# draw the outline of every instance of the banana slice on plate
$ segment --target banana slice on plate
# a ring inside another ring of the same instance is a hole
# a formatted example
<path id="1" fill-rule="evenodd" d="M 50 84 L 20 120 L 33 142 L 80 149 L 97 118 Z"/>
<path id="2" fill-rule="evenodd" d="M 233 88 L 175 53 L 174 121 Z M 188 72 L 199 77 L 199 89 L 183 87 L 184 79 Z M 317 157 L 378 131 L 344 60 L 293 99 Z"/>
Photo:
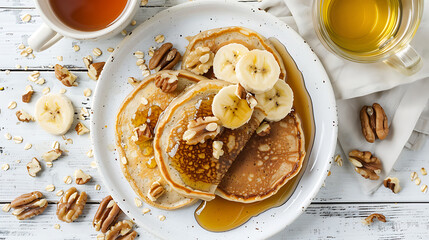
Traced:
<path id="1" fill-rule="evenodd" d="M 256 94 L 263 93 L 273 88 L 279 78 L 280 72 L 280 68 L 278 63 L 275 58 L 269 51 L 256 49 L 247 53 L 238 60 L 236 67 L 236 72 L 237 78 L 240 84 L 248 91 Z"/>
<path id="2" fill-rule="evenodd" d="M 56 135 L 61 135 L 66 133 L 70 128 L 73 122 L 74 112 L 73 106 L 71 102 L 68 98 L 61 94 L 48 94 L 50 95 L 45 95 L 39 98 L 35 106 L 35 118 L 37 122 L 43 129 L 49 133 Z"/>
<path id="3" fill-rule="evenodd" d="M 248 48 L 241 44 L 233 43 L 224 46 L 219 49 L 216 53 L 213 63 L 213 71 L 217 79 L 224 80 L 233 83 L 238 83 L 235 70 L 238 60 L 245 54 L 249 52 Z"/>
<path id="4" fill-rule="evenodd" d="M 215 117 L 216 117 L 220 120 L 222 125 L 227 128 L 235 129 L 245 124 L 249 121 L 251 117 L 254 109 L 250 107 L 246 99 L 241 99 L 236 95 L 237 85 L 231 85 L 221 89 L 215 96 L 212 103 L 212 111 Z"/>
<path id="5" fill-rule="evenodd" d="M 258 101 L 258 105 L 264 110 L 267 115 L 266 118 L 269 121 L 280 121 L 290 113 L 293 105 L 293 101 L 294 97 L 293 92 L 289 85 L 284 81 L 279 79 L 272 89 L 264 93 L 260 94 L 256 94 L 255 97 Z"/>

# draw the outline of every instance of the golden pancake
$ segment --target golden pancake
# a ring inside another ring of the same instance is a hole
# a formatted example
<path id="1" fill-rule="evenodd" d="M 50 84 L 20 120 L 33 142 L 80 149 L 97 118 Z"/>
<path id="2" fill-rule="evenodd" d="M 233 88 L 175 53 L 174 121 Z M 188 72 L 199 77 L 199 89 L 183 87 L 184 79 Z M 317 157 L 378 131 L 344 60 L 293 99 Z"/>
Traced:
<path id="1" fill-rule="evenodd" d="M 249 203 L 263 200 L 273 195 L 289 180 L 298 174 L 302 166 L 305 155 L 305 141 L 299 117 L 292 111 L 287 117 L 278 122 L 270 123 L 271 130 L 269 135 L 263 136 L 253 135 L 225 175 L 218 187 L 216 194 L 228 200 Z"/>
<path id="2" fill-rule="evenodd" d="M 238 128 L 233 130 L 225 128 L 212 139 L 207 139 L 194 145 L 188 145 L 183 139 L 184 132 L 188 129 L 188 122 L 207 117 L 213 116 L 211 108 L 213 97 L 224 87 L 230 85 L 230 83 L 218 80 L 208 80 L 206 81 L 201 81 L 188 90 L 181 96 L 175 99 L 168 107 L 158 122 L 155 134 L 154 146 L 155 152 L 155 158 L 164 178 L 174 190 L 186 196 L 209 200 L 213 199 L 216 188 L 233 162 L 253 133 L 265 117 L 265 113 L 256 107 L 249 122 Z M 223 143 L 222 150 L 225 152 L 218 159 L 214 157 L 213 146 L 213 141 L 220 141 Z"/>
<path id="3" fill-rule="evenodd" d="M 274 47 L 265 37 L 254 31 L 243 27 L 233 26 L 235 27 L 226 27 L 208 30 L 191 37 L 188 37 L 189 43 L 183 56 L 182 61 L 182 69 L 186 69 L 192 71 L 192 69 L 187 69 L 185 64 L 189 61 L 193 61 L 190 58 L 190 53 L 194 52 L 199 47 L 206 47 L 210 48 L 210 51 L 215 54 L 221 47 L 231 43 L 236 43 L 244 45 L 250 50 L 257 49 L 266 50 L 273 54 L 280 67 L 281 73 L 279 78 L 285 80 L 286 76 L 286 70 L 282 58 Z M 205 75 L 209 78 L 214 78 L 212 70 L 211 68 Z"/>
<path id="4" fill-rule="evenodd" d="M 156 164 L 154 157 L 153 144 L 151 139 L 136 138 L 135 132 L 137 128 L 146 125 L 153 135 L 158 118 L 172 100 L 184 91 L 187 87 L 207 78 L 196 75 L 184 70 L 178 71 L 161 71 L 146 78 L 128 95 L 122 104 L 118 113 L 116 121 L 116 148 L 119 154 L 121 167 L 124 175 L 138 196 L 146 202 L 153 206 L 164 209 L 176 209 L 192 203 L 196 200 L 184 196 L 173 190 L 163 178 Z M 178 79 L 178 86 L 172 93 L 165 93 L 159 88 L 155 86 L 155 78 L 163 74 L 167 74 L 176 75 Z M 165 189 L 165 193 L 155 200 L 151 200 L 148 192 L 154 182 L 158 182 Z"/>

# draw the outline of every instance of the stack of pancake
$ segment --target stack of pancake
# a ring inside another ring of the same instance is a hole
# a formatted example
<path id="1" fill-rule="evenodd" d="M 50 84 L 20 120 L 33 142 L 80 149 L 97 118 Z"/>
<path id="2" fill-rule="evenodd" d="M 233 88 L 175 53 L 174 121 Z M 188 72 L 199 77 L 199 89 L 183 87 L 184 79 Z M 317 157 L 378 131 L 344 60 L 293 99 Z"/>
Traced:
<path id="1" fill-rule="evenodd" d="M 123 173 L 138 196 L 150 205 L 164 209 L 176 209 L 191 204 L 200 199 L 210 201 L 217 195 L 228 200 L 247 203 L 263 200 L 273 195 L 289 180 L 298 174 L 302 166 L 305 154 L 304 145 L 304 138 L 299 117 L 292 111 L 279 121 L 267 121 L 267 112 L 256 104 L 250 117 L 245 124 L 236 128 L 229 128 L 216 121 L 215 134 L 210 135 L 207 127 L 199 130 L 210 136 L 197 142 L 190 143 L 185 137 L 192 126 L 211 119 L 217 119 L 211 108 L 215 97 L 221 90 L 234 84 L 230 82 L 217 79 L 211 67 L 205 71 L 194 71 L 186 64 L 197 49 L 208 48 L 214 55 L 221 47 L 234 43 L 243 45 L 250 50 L 259 49 L 272 53 L 280 68 L 279 81 L 286 81 L 286 72 L 283 61 L 276 50 L 267 39 L 255 32 L 241 27 L 229 27 L 205 31 L 191 37 L 182 61 L 182 70 L 163 70 L 147 77 L 129 94 L 122 104 L 116 119 L 116 143 Z M 174 91 L 165 92 L 155 85 L 156 79 L 165 74 L 178 77 L 178 84 Z M 269 125 L 270 131 L 266 134 L 256 134 L 257 129 L 261 128 L 262 124 Z"/>

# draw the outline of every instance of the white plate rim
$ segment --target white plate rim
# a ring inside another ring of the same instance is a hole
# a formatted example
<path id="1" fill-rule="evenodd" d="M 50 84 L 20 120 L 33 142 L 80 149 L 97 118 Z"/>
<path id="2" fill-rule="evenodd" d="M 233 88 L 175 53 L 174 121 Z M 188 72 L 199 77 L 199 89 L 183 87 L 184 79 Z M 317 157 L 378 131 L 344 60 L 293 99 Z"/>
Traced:
<path id="1" fill-rule="evenodd" d="M 331 130 L 328 136 L 329 145 L 325 155 L 326 163 L 322 168 L 316 170 L 327 174 L 319 174 L 317 181 L 313 186 L 300 206 L 299 210 L 295 209 L 294 215 L 285 222 L 275 227 L 273 231 L 266 233 L 262 238 L 267 238 L 275 234 L 283 229 L 297 218 L 308 207 L 322 185 L 326 177 L 330 167 L 333 154 L 335 150 L 338 127 L 338 119 L 336 113 L 336 104 L 332 86 L 330 85 L 329 78 L 317 56 L 313 52 L 314 56 L 314 64 L 318 65 L 318 68 L 324 70 L 318 73 L 322 75 L 319 77 L 327 81 L 324 87 L 328 97 L 326 100 L 332 108 L 329 113 L 329 117 L 332 121 L 333 127 L 327 130 Z M 147 26 L 166 16 L 166 14 L 173 14 L 189 7 L 206 7 L 212 4 L 222 4 L 226 6 L 245 8 L 254 12 L 251 14 L 261 14 L 265 17 L 282 26 L 293 35 L 297 38 L 302 39 L 307 48 L 311 50 L 310 46 L 294 31 L 289 28 L 286 24 L 275 17 L 262 11 L 260 11 L 255 7 L 251 7 L 242 3 L 223 2 L 214 0 L 207 0 L 207 1 L 183 3 L 169 8 L 158 13 L 154 16 L 143 23 L 131 32 L 141 31 Z M 97 163 L 98 169 L 103 182 L 106 186 L 111 186 L 115 184 L 107 177 L 103 167 L 103 163 L 98 156 L 102 150 L 98 147 L 97 141 L 100 129 L 97 125 L 99 121 L 97 111 L 103 108 L 99 107 L 104 104 L 98 101 L 98 96 L 103 94 L 100 90 L 103 83 L 103 79 L 107 78 L 107 72 L 103 71 L 94 92 L 94 98 L 92 106 L 93 113 L 91 117 L 91 140 L 94 147 L 94 157 Z M 119 50 L 126 47 L 130 38 L 128 35 L 116 48 L 114 52 L 111 54 L 106 62 L 105 69 L 109 67 Z M 117 200 L 123 197 L 108 187 L 108 191 L 117 202 L 121 209 L 128 209 L 125 204 Z M 152 228 L 136 219 L 137 223 L 147 231 L 161 238 L 164 236 Z M 315 151 L 316 144 L 316 135 L 312 151 Z M 313 166 L 308 165 L 305 173 L 309 167 L 313 171 Z M 128 215 L 132 218 L 132 214 L 124 211 Z M 318 129 L 316 129 L 316 134 L 318 133 Z M 319 129 L 324 131 L 327 129 Z M 222 232 L 227 234 L 229 232 Z"/>

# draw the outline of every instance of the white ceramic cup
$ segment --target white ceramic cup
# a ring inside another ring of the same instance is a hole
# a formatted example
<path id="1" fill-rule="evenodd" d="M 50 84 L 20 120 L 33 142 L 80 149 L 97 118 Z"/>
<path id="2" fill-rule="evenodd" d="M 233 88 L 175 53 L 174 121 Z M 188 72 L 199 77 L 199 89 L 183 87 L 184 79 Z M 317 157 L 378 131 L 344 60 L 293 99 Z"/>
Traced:
<path id="1" fill-rule="evenodd" d="M 36 51 L 43 51 L 50 47 L 64 37 L 67 37 L 80 40 L 97 40 L 101 38 L 108 38 L 122 31 L 131 21 L 140 5 L 140 0 L 128 0 L 127 4 L 121 14 L 115 22 L 109 26 L 103 29 L 95 31 L 80 31 L 72 28 L 64 24 L 55 14 L 48 0 L 35 0 L 36 7 L 39 11 L 44 23 L 32 34 L 28 40 L 28 43 L 31 48 Z"/>

